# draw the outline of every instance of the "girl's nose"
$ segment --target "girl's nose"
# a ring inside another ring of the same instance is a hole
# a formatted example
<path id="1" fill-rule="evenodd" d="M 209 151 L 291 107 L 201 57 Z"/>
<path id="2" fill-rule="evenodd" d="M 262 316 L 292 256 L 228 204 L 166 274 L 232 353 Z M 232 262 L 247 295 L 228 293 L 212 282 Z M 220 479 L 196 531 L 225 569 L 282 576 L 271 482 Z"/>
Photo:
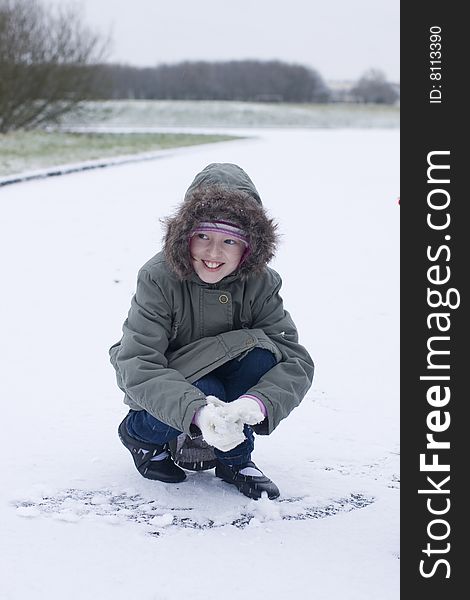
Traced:
<path id="1" fill-rule="evenodd" d="M 221 244 L 224 242 L 220 242 L 217 240 L 211 240 L 209 246 L 208 250 L 210 255 L 215 257 L 219 254 L 221 249 Z"/>

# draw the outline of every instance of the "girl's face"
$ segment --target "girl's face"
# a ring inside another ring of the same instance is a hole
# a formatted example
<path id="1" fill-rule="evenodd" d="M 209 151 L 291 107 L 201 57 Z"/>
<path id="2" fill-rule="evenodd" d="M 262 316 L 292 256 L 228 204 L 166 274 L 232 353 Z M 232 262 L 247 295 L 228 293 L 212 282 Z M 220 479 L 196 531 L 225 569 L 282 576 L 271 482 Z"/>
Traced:
<path id="1" fill-rule="evenodd" d="M 244 242 L 236 238 L 230 237 L 230 234 L 219 232 L 200 232 L 195 234 L 191 237 L 190 244 L 190 252 L 194 269 L 200 279 L 206 283 L 216 283 L 232 273 L 236 270 L 245 251 L 246 247 Z"/>

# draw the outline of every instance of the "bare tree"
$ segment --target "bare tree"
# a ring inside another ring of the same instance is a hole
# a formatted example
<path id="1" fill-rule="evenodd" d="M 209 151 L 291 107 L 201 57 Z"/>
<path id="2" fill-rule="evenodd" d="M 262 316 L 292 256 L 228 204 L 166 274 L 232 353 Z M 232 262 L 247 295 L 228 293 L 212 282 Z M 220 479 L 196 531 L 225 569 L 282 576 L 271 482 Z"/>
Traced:
<path id="1" fill-rule="evenodd" d="M 359 102 L 369 103 L 392 104 L 396 102 L 399 96 L 398 91 L 393 84 L 387 81 L 383 72 L 376 69 L 369 69 L 359 80 L 351 90 L 351 95 L 353 99 Z"/>
<path id="2" fill-rule="evenodd" d="M 54 122 L 60 116 L 76 107 L 81 101 L 94 97 L 95 82 L 97 75 L 97 64 L 102 58 L 109 42 L 87 28 L 83 22 L 78 6 L 70 4 L 47 8 L 37 0 L 0 0 L 0 132 L 23 128 L 31 128 L 43 123 Z"/>

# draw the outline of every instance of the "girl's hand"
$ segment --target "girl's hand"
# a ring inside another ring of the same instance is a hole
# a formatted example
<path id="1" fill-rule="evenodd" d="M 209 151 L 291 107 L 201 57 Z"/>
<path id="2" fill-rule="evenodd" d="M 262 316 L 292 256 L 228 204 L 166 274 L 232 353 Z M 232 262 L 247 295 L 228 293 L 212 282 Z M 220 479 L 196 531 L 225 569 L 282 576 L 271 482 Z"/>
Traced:
<path id="1" fill-rule="evenodd" d="M 249 396 L 242 396 L 230 403 L 225 403 L 225 412 L 228 418 L 235 420 L 239 420 L 243 423 L 254 425 L 264 420 L 265 415 L 261 409 L 259 403 L 253 398 Z"/>
<path id="2" fill-rule="evenodd" d="M 237 446 L 245 440 L 245 436 L 243 432 L 244 423 L 233 413 L 226 410 L 229 405 L 210 395 L 207 399 L 208 403 L 197 411 L 194 421 L 199 428 L 205 441 L 210 445 L 224 452 L 232 449 Z"/>

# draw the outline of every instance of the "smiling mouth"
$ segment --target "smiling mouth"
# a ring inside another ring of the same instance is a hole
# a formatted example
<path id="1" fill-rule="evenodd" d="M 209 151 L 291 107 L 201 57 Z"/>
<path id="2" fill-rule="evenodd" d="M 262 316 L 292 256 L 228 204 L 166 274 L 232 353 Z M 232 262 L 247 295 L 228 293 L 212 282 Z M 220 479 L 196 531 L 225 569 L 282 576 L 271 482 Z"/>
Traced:
<path id="1" fill-rule="evenodd" d="M 216 271 L 225 264 L 223 262 L 209 261 L 202 260 L 201 262 L 203 263 L 206 268 L 210 271 Z"/>

